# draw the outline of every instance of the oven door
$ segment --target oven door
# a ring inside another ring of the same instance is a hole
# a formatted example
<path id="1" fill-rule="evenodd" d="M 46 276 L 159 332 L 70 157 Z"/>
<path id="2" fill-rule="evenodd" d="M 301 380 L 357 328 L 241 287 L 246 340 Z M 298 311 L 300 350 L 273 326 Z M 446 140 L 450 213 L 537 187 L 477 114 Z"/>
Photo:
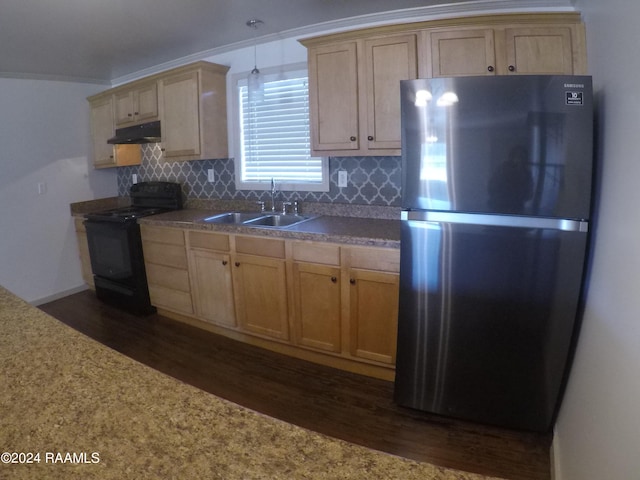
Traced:
<path id="1" fill-rule="evenodd" d="M 115 222 L 86 220 L 85 224 L 90 255 L 92 270 L 95 276 L 133 287 L 135 283 L 139 268 L 138 264 L 143 262 L 141 248 L 140 253 L 136 251 L 140 243 L 139 226 L 134 222 L 121 223 Z"/>

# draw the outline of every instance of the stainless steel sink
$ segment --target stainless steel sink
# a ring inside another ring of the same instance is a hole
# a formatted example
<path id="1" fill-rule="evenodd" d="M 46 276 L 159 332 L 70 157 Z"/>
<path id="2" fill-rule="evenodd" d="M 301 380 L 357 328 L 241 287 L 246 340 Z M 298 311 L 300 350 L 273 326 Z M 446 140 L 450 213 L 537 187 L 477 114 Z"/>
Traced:
<path id="1" fill-rule="evenodd" d="M 258 218 L 265 215 L 262 213 L 238 212 L 228 212 L 219 214 L 209 217 L 205 218 L 203 221 L 207 223 L 224 224 L 242 224 L 247 221 Z"/>
<path id="2" fill-rule="evenodd" d="M 202 219 L 207 223 L 234 225 L 240 225 L 250 227 L 273 228 L 284 228 L 299 224 L 308 220 L 315 218 L 315 216 L 308 216 L 288 214 L 280 214 L 254 213 L 246 212 L 226 212 Z"/>
<path id="3" fill-rule="evenodd" d="M 243 222 L 243 225 L 248 226 L 264 227 L 283 228 L 295 225 L 316 217 L 297 215 L 287 215 L 271 214 Z"/>

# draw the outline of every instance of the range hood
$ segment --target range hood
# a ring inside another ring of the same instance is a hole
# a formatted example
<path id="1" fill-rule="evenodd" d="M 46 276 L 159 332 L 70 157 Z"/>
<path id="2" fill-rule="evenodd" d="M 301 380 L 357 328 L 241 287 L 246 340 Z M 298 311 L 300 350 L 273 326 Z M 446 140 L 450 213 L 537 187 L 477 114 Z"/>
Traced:
<path id="1" fill-rule="evenodd" d="M 115 136 L 107 140 L 107 144 L 140 144 L 155 143 L 161 141 L 161 134 L 160 121 L 155 121 L 124 128 L 116 129 Z"/>

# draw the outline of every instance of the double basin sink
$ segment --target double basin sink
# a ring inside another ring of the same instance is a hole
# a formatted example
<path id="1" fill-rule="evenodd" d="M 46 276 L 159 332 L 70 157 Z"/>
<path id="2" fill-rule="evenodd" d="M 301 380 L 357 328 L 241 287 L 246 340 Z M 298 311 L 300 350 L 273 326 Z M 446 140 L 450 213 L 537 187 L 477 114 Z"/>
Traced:
<path id="1" fill-rule="evenodd" d="M 307 216 L 291 214 L 259 213 L 239 212 L 227 212 L 205 218 L 203 221 L 207 223 L 234 225 L 238 225 L 250 227 L 273 228 L 287 228 L 315 218 L 315 216 Z"/>

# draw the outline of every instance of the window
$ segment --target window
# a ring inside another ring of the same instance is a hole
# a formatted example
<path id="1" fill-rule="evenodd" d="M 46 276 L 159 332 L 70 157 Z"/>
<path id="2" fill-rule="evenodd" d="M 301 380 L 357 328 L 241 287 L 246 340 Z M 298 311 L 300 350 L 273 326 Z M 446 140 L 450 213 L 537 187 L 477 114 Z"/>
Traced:
<path id="1" fill-rule="evenodd" d="M 264 90 L 259 99 L 249 102 L 246 75 L 236 77 L 237 126 L 236 143 L 236 185 L 238 189 L 259 190 L 269 189 L 272 177 L 280 190 L 321 191 L 329 191 L 328 172 L 328 159 L 324 157 L 311 157 L 310 151 L 309 104 L 306 66 L 284 71 L 270 72 L 266 69 L 262 71 L 264 78 Z"/>

